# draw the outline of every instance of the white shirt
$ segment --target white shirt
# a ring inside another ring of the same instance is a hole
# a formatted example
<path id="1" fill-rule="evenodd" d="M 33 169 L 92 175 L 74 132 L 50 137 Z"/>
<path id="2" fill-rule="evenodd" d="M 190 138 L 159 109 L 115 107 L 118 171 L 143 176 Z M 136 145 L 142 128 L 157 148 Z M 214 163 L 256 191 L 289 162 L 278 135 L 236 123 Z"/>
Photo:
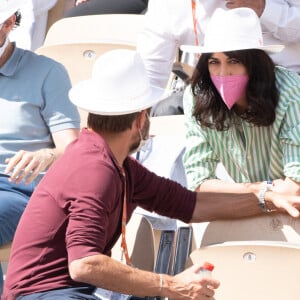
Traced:
<path id="1" fill-rule="evenodd" d="M 57 0 L 32 0 L 34 10 L 34 14 L 37 15 L 42 14 L 49 11 L 57 2 Z"/>
<path id="2" fill-rule="evenodd" d="M 142 56 L 147 69 L 148 74 L 152 83 L 161 87 L 165 87 L 169 79 L 171 73 L 173 62 L 177 53 L 176 49 L 183 44 L 195 44 L 195 37 L 193 25 L 192 9 L 191 0 L 150 0 L 148 4 L 148 10 L 146 14 L 145 28 L 139 36 L 137 48 Z M 271 56 L 275 63 L 286 67 L 300 73 L 300 0 L 266 0 L 266 4 L 265 9 L 261 17 L 262 30 L 264 34 L 264 44 L 284 44 L 285 48 L 282 52 Z M 206 27 L 212 14 L 216 8 L 220 7 L 225 8 L 225 0 L 202 0 L 197 2 L 196 9 L 197 26 L 198 38 L 200 45 L 203 45 L 203 40 Z"/>

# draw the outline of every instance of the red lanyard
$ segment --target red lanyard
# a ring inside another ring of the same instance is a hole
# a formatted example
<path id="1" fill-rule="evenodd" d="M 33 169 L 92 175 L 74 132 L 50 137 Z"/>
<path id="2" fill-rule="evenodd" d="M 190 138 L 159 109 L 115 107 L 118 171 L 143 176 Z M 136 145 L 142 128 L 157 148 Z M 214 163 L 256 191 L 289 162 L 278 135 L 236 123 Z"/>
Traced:
<path id="1" fill-rule="evenodd" d="M 122 222 L 121 232 L 122 236 L 121 245 L 122 251 L 124 254 L 127 266 L 128 265 L 132 265 L 131 260 L 128 253 L 128 249 L 126 241 L 126 231 L 127 213 L 127 199 L 126 182 L 126 178 L 125 171 L 122 169 L 121 169 L 123 177 L 123 192 L 124 194 L 123 199 L 123 203 Z"/>
<path id="2" fill-rule="evenodd" d="M 197 27 L 196 10 L 196 0 L 191 0 L 192 2 L 192 8 L 193 24 L 195 38 L 195 42 L 196 46 L 199 46 L 198 34 Z"/>

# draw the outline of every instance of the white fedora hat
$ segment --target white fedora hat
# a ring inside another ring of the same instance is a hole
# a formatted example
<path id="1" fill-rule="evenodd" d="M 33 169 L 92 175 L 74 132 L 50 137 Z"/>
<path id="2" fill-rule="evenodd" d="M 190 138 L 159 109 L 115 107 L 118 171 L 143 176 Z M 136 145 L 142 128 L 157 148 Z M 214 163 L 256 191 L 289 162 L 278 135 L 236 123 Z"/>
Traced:
<path id="1" fill-rule="evenodd" d="M 212 16 L 207 28 L 204 39 L 204 46 L 199 46 L 183 45 L 179 48 L 184 52 L 197 53 L 211 53 L 251 49 L 260 49 L 270 53 L 276 53 L 282 51 L 284 47 L 283 45 L 263 45 L 263 39 L 260 21 L 256 13 L 252 9 L 243 7 L 229 10 L 225 10 L 220 8 L 216 9 Z"/>
<path id="2" fill-rule="evenodd" d="M 152 106 L 162 100 L 165 90 L 161 88 L 155 87 L 150 85 L 143 62 L 138 53 L 132 50 L 122 49 L 118 49 L 107 52 L 99 57 L 94 64 L 91 78 L 80 82 L 70 89 L 69 95 L 72 102 L 78 107 L 84 110 L 95 114 L 106 115 L 123 115 L 143 110 Z"/>
<path id="3" fill-rule="evenodd" d="M 28 1 L 26 0 L 0 0 L 0 24 L 1 24 L 14 14 L 17 11 Z"/>

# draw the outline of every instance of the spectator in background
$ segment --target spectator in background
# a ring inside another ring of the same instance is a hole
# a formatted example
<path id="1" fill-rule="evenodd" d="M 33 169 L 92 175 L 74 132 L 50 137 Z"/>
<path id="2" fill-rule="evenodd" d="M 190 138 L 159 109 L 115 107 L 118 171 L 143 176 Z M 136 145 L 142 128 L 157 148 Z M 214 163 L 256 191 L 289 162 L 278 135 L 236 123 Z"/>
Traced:
<path id="1" fill-rule="evenodd" d="M 277 53 L 282 50 L 283 45 L 264 45 L 259 20 L 254 11 L 248 8 L 238 8 L 228 11 L 220 9 L 216 10 L 207 28 L 203 46 L 182 46 L 183 51 L 201 54 L 191 80 L 191 91 L 187 89 L 184 96 L 184 104 L 187 128 L 186 139 L 186 151 L 184 155 L 184 163 L 187 176 L 188 186 L 191 190 L 211 192 L 216 192 L 221 190 L 225 193 L 243 192 L 251 186 L 259 188 L 259 199 L 262 210 L 266 212 L 270 211 L 264 200 L 267 191 L 282 195 L 300 195 L 300 77 L 294 72 L 280 66 L 275 66 L 268 53 Z M 215 177 L 218 162 L 222 162 L 231 178 L 231 182 L 226 182 Z"/>
<path id="2" fill-rule="evenodd" d="M 76 0 L 75 7 L 71 9 L 65 13 L 65 17 L 71 17 L 87 15 L 106 14 L 139 14 L 143 13 L 147 8 L 148 0 L 90 0 Z"/>
<path id="3" fill-rule="evenodd" d="M 14 27 L 19 25 L 21 16 L 17 9 L 23 4 L 23 0 L 0 1 L 0 76 L 0 170 L 0 246 L 12 241 L 20 218 L 34 189 L 45 172 L 62 153 L 67 145 L 77 137 L 80 124 L 79 115 L 76 108 L 69 100 L 68 93 L 71 84 L 67 73 L 64 67 L 50 59 L 16 47 L 15 43 L 9 41 L 10 33 Z M 0 268 L 0 295 L 2 288 L 2 272 Z"/>
<path id="4" fill-rule="evenodd" d="M 212 14 L 217 7 L 230 9 L 238 7 L 248 7 L 254 9 L 260 19 L 262 27 L 265 44 L 276 44 L 280 43 L 285 45 L 285 49 L 281 53 L 271 54 L 274 62 L 287 68 L 300 73 L 300 1 L 278 0 L 233 0 L 229 1 L 219 0 L 205 0 L 201 1 L 195 0 L 150 0 L 146 15 L 146 26 L 138 41 L 138 51 L 142 55 L 151 83 L 165 88 L 171 75 L 172 68 L 177 52 L 178 47 L 184 44 L 203 45 L 203 42 L 207 25 Z M 166 101 L 164 101 L 152 109 L 152 115 L 160 115 L 179 114 L 183 113 L 182 102 L 182 93 L 172 96 Z M 182 60 L 193 65 L 196 61 L 188 55 L 183 55 Z"/>

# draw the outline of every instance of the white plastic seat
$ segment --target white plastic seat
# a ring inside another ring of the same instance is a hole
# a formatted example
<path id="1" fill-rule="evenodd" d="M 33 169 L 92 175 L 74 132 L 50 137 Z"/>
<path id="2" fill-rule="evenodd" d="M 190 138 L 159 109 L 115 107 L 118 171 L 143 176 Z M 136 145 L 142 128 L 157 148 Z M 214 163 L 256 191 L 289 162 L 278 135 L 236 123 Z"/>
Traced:
<path id="1" fill-rule="evenodd" d="M 297 279 L 300 274 L 300 219 L 292 217 L 286 214 L 266 214 L 264 215 L 233 220 L 220 220 L 199 224 L 193 224 L 195 244 L 192 252 L 188 261 L 187 266 L 196 263 L 202 263 L 206 260 L 216 265 L 212 275 L 222 283 L 217 291 L 214 300 L 270 300 L 286 299 L 293 300 L 299 299 L 299 289 L 297 286 Z M 195 230 L 198 226 L 201 230 Z"/>
<path id="2" fill-rule="evenodd" d="M 64 18 L 57 21 L 49 28 L 43 45 L 46 46 L 57 44 L 71 44 L 75 42 L 86 43 L 94 42 L 95 43 L 106 41 L 108 43 L 129 44 L 136 45 L 137 37 L 139 33 L 143 28 L 144 24 L 144 15 L 132 14 L 101 14 L 97 15 L 92 15 Z"/>
<path id="3" fill-rule="evenodd" d="M 129 255 L 131 259 L 132 264 L 137 268 L 150 271 L 154 271 L 155 257 L 155 246 L 154 233 L 151 224 L 146 217 L 139 214 L 134 213 L 131 218 L 126 227 L 126 240 L 128 248 Z M 123 255 L 121 248 L 121 236 L 115 245 L 112 250 L 112 258 L 125 263 L 125 258 Z"/>
<path id="4" fill-rule="evenodd" d="M 192 252 L 186 266 L 207 261 L 214 264 L 213 277 L 220 281 L 220 286 L 216 291 L 214 299 L 219 300 L 282 300 L 282 299 L 295 300 L 299 299 L 300 257 L 300 246 L 286 243 L 276 242 L 230 242 L 199 248 Z"/>
<path id="5" fill-rule="evenodd" d="M 218 220 L 203 224 L 193 224 L 193 227 L 202 226 L 203 232 L 197 236 L 197 230 L 194 230 L 195 238 L 198 242 L 198 247 L 203 247 L 224 242 L 237 241 L 275 241 L 291 243 L 300 245 L 300 219 L 291 217 L 287 214 L 264 214 L 264 215 L 240 219 Z"/>

